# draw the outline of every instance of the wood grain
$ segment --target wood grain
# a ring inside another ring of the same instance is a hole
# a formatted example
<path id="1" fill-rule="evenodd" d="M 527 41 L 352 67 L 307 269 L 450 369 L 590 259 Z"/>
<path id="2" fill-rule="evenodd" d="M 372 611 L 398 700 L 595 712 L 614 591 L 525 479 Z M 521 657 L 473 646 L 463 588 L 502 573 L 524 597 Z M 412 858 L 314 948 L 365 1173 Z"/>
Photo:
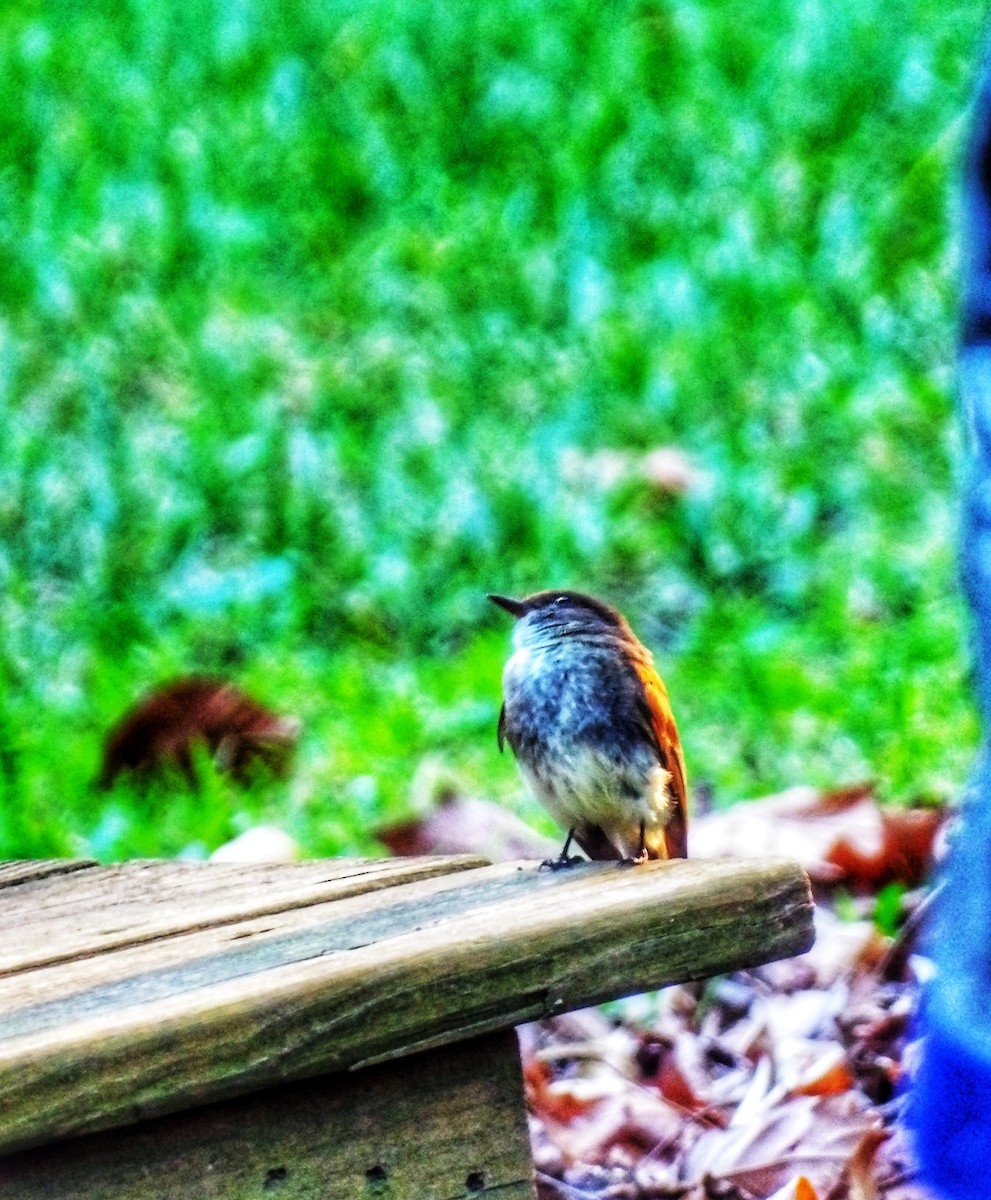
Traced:
<path id="1" fill-rule="evenodd" d="M 487 860 L 470 856 L 384 860 L 342 859 L 284 864 L 213 864 L 201 862 L 135 861 L 73 875 L 70 888 L 47 887 L 49 875 L 30 880 L 3 893 L 5 933 L 0 945 L 0 975 L 205 928 L 212 928 L 395 886 L 411 881 L 483 866 Z"/>
<path id="2" fill-rule="evenodd" d="M 305 917 L 290 896 L 274 926 L 234 920 L 231 905 L 210 904 L 232 938 L 210 942 L 208 932 L 163 913 L 160 926 L 175 932 L 136 948 L 123 923 L 112 948 L 78 935 L 75 943 L 84 957 L 42 967 L 43 990 L 23 989 L 0 1002 L 0 1153 L 63 1136 L 116 1125 L 330 1071 L 353 1069 L 619 996 L 799 953 L 812 942 L 812 910 L 807 878 L 793 862 L 759 860 L 653 863 L 637 868 L 591 863 L 561 873 L 540 872 L 533 863 L 505 864 L 390 886 L 384 891 L 307 904 Z M 83 986 L 74 976 L 90 957 L 100 965 Z M 179 957 L 164 955 L 175 937 L 188 939 Z M 72 891 L 72 877 L 49 882 L 50 889 Z M 82 915 L 73 900 L 69 924 L 75 927 Z M 305 893 L 314 883 L 305 873 L 299 879 Z M 195 888 L 184 902 L 195 911 Z"/>
<path id="3" fill-rule="evenodd" d="M 114 894 L 114 875 L 127 868 L 110 868 L 97 896 L 105 908 L 92 919 L 73 902 L 60 919 L 56 907 L 51 910 L 41 936 L 62 947 L 60 954 L 31 952 L 30 969 L 12 969 L 0 974 L 0 1039 L 11 1036 L 13 1028 L 22 1029 L 26 1009 L 45 1001 L 34 1029 L 60 1022 L 59 1010 L 76 1010 L 75 994 L 86 991 L 85 1004 L 90 1011 L 99 1003 L 117 1004 L 114 994 L 124 988 L 131 1000 L 154 989 L 160 995 L 215 978 L 248 971 L 250 967 L 276 963 L 330 948 L 326 932 L 329 924 L 339 939 L 367 938 L 370 921 L 381 920 L 380 913 L 407 909 L 408 919 L 416 919 L 418 908 L 436 893 L 455 891 L 463 886 L 460 871 L 441 874 L 437 860 L 429 860 L 429 869 L 368 877 L 376 886 L 354 887 L 352 893 L 336 900 L 332 893 L 320 903 L 297 904 L 292 890 L 282 910 L 255 916 L 251 900 L 241 908 L 242 915 L 204 926 L 181 914 L 191 905 L 202 913 L 199 897 L 162 898 L 159 910 L 148 919 L 177 931 L 167 936 L 148 937 L 146 925 L 137 924 L 133 939 L 121 938 L 109 948 L 104 941 L 104 923 L 115 920 L 106 899 Z M 207 895 L 218 881 L 206 878 Z M 177 904 L 181 911 L 170 915 L 169 908 Z M 308 890 L 310 882 L 304 877 L 300 885 Z M 305 930 L 318 930 L 309 939 Z M 449 860 L 459 867 L 463 859 Z"/>
<path id="4" fill-rule="evenodd" d="M 73 1139 L 9 1157 L 0 1164 L 0 1194 L 7 1200 L 160 1200 L 163 1196 L 194 1197 L 198 1200 L 246 1200 L 249 1196 L 277 1200 L 350 1200 L 380 1196 L 385 1200 L 533 1200 L 532 1171 L 516 1035 L 506 1031 L 352 1075 L 329 1075 L 134 1125 L 129 1128 Z"/>
<path id="5" fill-rule="evenodd" d="M 17 886 L 37 880 L 42 880 L 52 876 L 68 874 L 97 867 L 95 860 L 75 859 L 63 860 L 16 860 L 0 861 L 0 888 Z"/>

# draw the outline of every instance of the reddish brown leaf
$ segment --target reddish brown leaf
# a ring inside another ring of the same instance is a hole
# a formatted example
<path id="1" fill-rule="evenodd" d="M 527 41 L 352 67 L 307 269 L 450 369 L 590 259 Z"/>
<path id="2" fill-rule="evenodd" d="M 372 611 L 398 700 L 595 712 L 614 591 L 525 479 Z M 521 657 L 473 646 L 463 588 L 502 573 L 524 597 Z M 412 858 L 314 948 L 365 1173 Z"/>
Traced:
<path id="1" fill-rule="evenodd" d="M 665 1100 L 681 1108 L 692 1111 L 698 1111 L 706 1107 L 706 1102 L 696 1094 L 673 1053 L 667 1053 L 662 1057 L 655 1079 L 656 1086 Z"/>
<path id="2" fill-rule="evenodd" d="M 843 836 L 830 848 L 829 861 L 843 872 L 843 876 L 857 890 L 874 892 L 890 882 L 899 882 L 911 888 L 919 885 L 926 878 L 935 841 L 945 816 L 942 811 L 932 808 L 904 809 L 887 808 L 878 810 L 880 825 L 880 845 L 860 844 Z"/>
<path id="3" fill-rule="evenodd" d="M 465 795 L 461 780 L 439 756 L 428 756 L 420 764 L 410 784 L 410 806 L 414 815 L 410 819 L 374 830 L 374 836 L 396 856 L 443 854 L 480 854 L 494 862 L 521 859 L 543 859 L 556 856 L 561 844 L 541 835 L 503 805 Z"/>
<path id="4" fill-rule="evenodd" d="M 908 809 L 883 808 L 877 803 L 871 783 L 828 791 L 800 787 L 697 818 L 692 829 L 692 857 L 773 853 L 797 859 L 818 884 L 838 884 L 860 891 L 871 891 L 894 880 L 912 888 L 924 879 L 930 864 L 934 843 L 945 817 L 944 811 L 930 808 Z"/>
<path id="5" fill-rule="evenodd" d="M 208 677 L 190 676 L 165 684 L 139 699 L 107 734 L 98 786 L 110 788 L 123 771 L 145 776 L 172 765 L 194 784 L 193 745 L 204 745 L 220 768 L 229 771 L 237 780 L 246 780 L 253 765 L 260 764 L 275 772 L 285 771 L 299 735 L 299 720 L 276 715 L 226 681 Z"/>

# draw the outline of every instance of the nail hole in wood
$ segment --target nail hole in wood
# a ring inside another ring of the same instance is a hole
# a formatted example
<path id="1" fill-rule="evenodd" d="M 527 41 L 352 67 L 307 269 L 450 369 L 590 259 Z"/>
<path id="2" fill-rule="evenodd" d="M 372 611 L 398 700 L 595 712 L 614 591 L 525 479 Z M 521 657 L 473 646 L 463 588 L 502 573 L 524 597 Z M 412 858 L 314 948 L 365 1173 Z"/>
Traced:
<path id="1" fill-rule="evenodd" d="M 270 1192 L 279 1189 L 286 1180 L 288 1176 L 288 1169 L 283 1166 L 268 1170 L 263 1186 L 265 1192 Z"/>
<path id="2" fill-rule="evenodd" d="M 377 1164 L 366 1171 L 366 1180 L 368 1188 L 375 1194 L 383 1194 L 388 1183 L 388 1172 L 381 1164 Z"/>

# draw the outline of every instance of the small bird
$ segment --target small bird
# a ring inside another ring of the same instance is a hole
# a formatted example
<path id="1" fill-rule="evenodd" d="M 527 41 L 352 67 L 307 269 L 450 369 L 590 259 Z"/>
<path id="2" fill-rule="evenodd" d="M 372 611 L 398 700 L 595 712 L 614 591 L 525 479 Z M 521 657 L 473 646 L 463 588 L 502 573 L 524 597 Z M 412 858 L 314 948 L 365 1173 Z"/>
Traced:
<path id="1" fill-rule="evenodd" d="M 568 832 L 561 856 L 547 865 L 558 867 L 569 865 L 568 848 L 574 838 L 592 858 L 624 858 L 638 864 L 650 859 L 687 856 L 687 795 L 683 752 L 666 690 L 649 653 L 617 610 L 600 600 L 575 591 L 542 591 L 518 601 L 498 594 L 487 597 L 516 618 L 512 653 L 503 672 L 504 701 L 498 723 L 499 748 L 508 742 L 533 793 Z"/>

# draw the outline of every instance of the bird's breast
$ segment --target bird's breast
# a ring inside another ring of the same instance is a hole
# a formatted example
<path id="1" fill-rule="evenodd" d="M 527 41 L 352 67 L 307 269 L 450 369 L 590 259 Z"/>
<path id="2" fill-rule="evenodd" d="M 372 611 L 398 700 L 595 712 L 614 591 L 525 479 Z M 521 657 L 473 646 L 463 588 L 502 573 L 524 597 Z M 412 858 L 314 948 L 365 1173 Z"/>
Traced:
<path id="1" fill-rule="evenodd" d="M 506 736 L 518 757 L 527 761 L 541 755 L 561 759 L 592 752 L 610 760 L 629 759 L 648 744 L 642 721 L 643 696 L 640 681 L 615 648 L 570 642 L 560 645 L 541 647 L 519 647 L 506 663 L 503 680 Z"/>

